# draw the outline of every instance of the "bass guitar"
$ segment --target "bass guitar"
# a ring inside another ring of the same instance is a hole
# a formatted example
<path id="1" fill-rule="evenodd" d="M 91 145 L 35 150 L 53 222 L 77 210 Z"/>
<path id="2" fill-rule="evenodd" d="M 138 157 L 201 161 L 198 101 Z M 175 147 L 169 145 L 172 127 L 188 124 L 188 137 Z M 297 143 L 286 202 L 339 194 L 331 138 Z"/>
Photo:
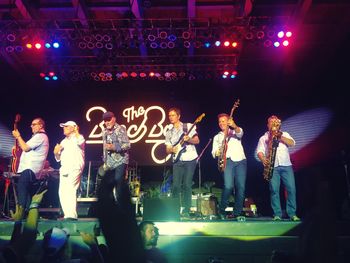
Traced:
<path id="1" fill-rule="evenodd" d="M 12 159 L 11 170 L 13 173 L 17 173 L 18 168 L 19 164 L 19 160 L 22 153 L 22 149 L 19 147 L 18 142 L 19 141 L 15 140 L 15 144 L 12 150 Z M 18 123 L 20 122 L 21 116 L 20 114 L 16 114 L 15 120 L 14 123 L 14 130 L 17 130 L 18 128 Z"/>
<path id="2" fill-rule="evenodd" d="M 180 137 L 178 141 L 172 146 L 177 149 L 176 153 L 173 153 L 172 155 L 172 159 L 173 163 L 176 163 L 180 158 L 182 154 L 182 153 L 186 151 L 186 144 L 184 140 L 184 136 L 188 134 L 192 131 L 196 124 L 200 122 L 205 116 L 205 114 L 203 113 L 198 117 L 197 117 L 195 121 L 191 126 L 187 133 L 183 133 Z"/>
<path id="3" fill-rule="evenodd" d="M 228 138 L 229 127 L 227 127 L 227 128 L 224 132 L 224 136 L 221 147 L 220 148 L 220 154 L 218 158 L 218 169 L 220 172 L 224 172 L 226 165 L 227 160 L 226 156 L 228 144 L 227 136 Z M 237 99 L 234 104 L 231 110 L 229 118 L 230 120 L 232 117 L 234 112 L 239 105 L 240 101 L 241 100 Z"/>

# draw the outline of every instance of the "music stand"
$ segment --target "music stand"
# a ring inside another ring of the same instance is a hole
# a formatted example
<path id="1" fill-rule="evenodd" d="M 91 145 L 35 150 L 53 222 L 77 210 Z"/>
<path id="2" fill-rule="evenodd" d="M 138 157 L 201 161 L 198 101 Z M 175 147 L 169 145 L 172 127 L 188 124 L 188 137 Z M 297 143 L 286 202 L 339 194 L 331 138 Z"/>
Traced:
<path id="1" fill-rule="evenodd" d="M 206 145 L 203 149 L 199 155 L 196 160 L 196 162 L 198 165 L 199 184 L 198 189 L 197 199 L 197 213 L 198 213 L 200 217 L 202 217 L 201 206 L 202 205 L 198 205 L 198 204 L 202 204 L 199 202 L 203 201 L 201 199 L 202 195 L 201 188 L 201 171 L 200 160 L 204 153 L 208 147 L 212 140 L 212 138 L 210 138 Z"/>

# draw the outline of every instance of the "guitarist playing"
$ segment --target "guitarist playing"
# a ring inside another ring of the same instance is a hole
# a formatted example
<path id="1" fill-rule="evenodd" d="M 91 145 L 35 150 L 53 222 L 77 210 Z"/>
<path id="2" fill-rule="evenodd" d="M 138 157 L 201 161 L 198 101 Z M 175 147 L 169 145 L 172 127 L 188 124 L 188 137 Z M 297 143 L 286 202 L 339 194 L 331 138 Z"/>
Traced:
<path id="1" fill-rule="evenodd" d="M 219 171 L 223 172 L 224 186 L 222 193 L 219 209 L 219 215 L 221 219 L 225 219 L 225 211 L 230 195 L 234 193 L 235 198 L 234 207 L 234 217 L 239 221 L 244 221 L 245 219 L 242 214 L 245 195 L 245 188 L 247 168 L 247 161 L 241 141 L 243 134 L 243 129 L 237 125 L 231 117 L 225 113 L 218 114 L 218 123 L 221 130 L 213 139 L 212 155 L 214 158 L 218 158 L 223 155 L 225 160 L 225 167 Z M 222 153 L 223 149 L 221 148 L 225 148 L 226 152 Z"/>
<path id="2" fill-rule="evenodd" d="M 173 180 L 172 191 L 173 197 L 178 197 L 182 194 L 182 205 L 184 208 L 182 216 L 189 217 L 190 207 L 191 207 L 192 189 L 192 181 L 196 166 L 196 159 L 198 156 L 195 146 L 200 142 L 195 125 L 192 128 L 190 123 L 183 123 L 180 121 L 181 113 L 178 108 L 172 108 L 168 110 L 168 115 L 170 123 L 170 127 L 165 136 L 166 153 L 168 154 L 177 155 L 181 150 L 181 154 L 177 158 L 173 158 Z M 183 141 L 182 147 L 178 142 Z M 184 148 L 183 150 L 179 148 Z"/>

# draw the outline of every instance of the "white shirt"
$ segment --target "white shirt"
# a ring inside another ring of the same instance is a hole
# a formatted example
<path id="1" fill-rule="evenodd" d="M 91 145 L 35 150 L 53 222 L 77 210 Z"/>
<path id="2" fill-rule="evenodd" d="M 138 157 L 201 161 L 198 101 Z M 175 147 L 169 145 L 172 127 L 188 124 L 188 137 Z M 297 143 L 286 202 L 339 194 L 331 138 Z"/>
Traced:
<path id="1" fill-rule="evenodd" d="M 246 158 L 243 147 L 241 141 L 242 136 L 243 138 L 243 130 L 244 129 L 240 128 L 241 131 L 239 133 L 235 133 L 235 131 L 231 129 L 230 128 L 229 133 L 227 137 L 228 141 L 226 155 L 226 157 L 236 162 L 246 159 Z M 216 158 L 215 154 L 222 145 L 223 143 L 224 135 L 223 131 L 221 131 L 214 137 L 212 147 L 212 155 L 215 159 Z"/>
<path id="2" fill-rule="evenodd" d="M 285 144 L 281 142 L 279 142 L 276 152 L 276 155 L 274 167 L 281 166 L 291 166 L 292 164 L 290 159 L 289 150 L 288 146 Z M 262 136 L 260 137 L 256 151 L 256 155 L 260 152 L 262 152 L 266 157 L 268 154 L 268 144 L 269 132 L 267 132 Z M 282 136 L 290 139 L 294 141 L 294 145 L 295 145 L 295 141 L 294 140 L 290 135 L 289 133 L 283 131 Z"/>
<path id="3" fill-rule="evenodd" d="M 20 161 L 18 169 L 18 173 L 20 173 L 25 170 L 29 169 L 33 171 L 37 177 L 39 176 L 40 172 L 43 168 L 46 160 L 49 148 L 49 142 L 48 138 L 46 134 L 42 132 L 41 132 L 34 134 L 31 139 L 26 142 L 27 145 L 32 149 L 27 152 L 23 151 L 20 158 Z"/>
<path id="4" fill-rule="evenodd" d="M 60 144 L 63 148 L 60 155 L 60 160 L 56 160 L 61 162 L 60 173 L 61 175 L 65 175 L 73 171 L 80 170 L 81 173 L 84 169 L 85 161 L 85 140 L 83 136 L 79 134 L 77 138 L 75 134 L 70 136 L 63 139 Z"/>
<path id="5" fill-rule="evenodd" d="M 183 133 L 183 123 L 180 123 L 179 129 L 175 129 L 174 125 L 170 124 L 169 129 L 166 133 L 165 136 L 165 145 L 169 146 L 173 146 L 176 145 L 180 138 Z M 195 146 L 196 145 L 190 144 L 186 144 L 186 149 L 180 156 L 180 161 L 191 161 L 197 158 L 198 156 Z M 196 131 L 196 126 L 194 126 L 190 133 L 187 135 L 191 138 L 198 133 Z M 186 122 L 187 129 L 187 133 L 193 124 L 187 123 Z"/>

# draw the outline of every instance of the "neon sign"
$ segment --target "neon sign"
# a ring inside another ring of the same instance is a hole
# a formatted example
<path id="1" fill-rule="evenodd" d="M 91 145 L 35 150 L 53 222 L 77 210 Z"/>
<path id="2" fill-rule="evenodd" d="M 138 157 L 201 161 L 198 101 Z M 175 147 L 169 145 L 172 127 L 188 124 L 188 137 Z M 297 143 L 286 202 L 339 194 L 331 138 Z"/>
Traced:
<path id="1" fill-rule="evenodd" d="M 126 125 L 122 124 L 126 129 L 130 142 L 133 144 L 143 141 L 147 144 L 151 144 L 152 146 L 150 153 L 152 160 L 157 164 L 163 164 L 169 159 L 171 155 L 163 156 L 157 156 L 160 154 L 157 154 L 159 147 L 164 147 L 165 137 L 165 133 L 169 126 L 170 125 L 165 124 L 166 115 L 165 111 L 162 107 L 154 105 L 146 108 L 142 106 L 137 107 L 133 106 L 126 108 L 122 111 L 122 115 L 125 119 Z M 104 128 L 103 121 L 95 124 L 90 133 L 86 142 L 88 144 L 102 144 L 102 132 Z M 92 122 L 91 114 L 96 112 L 103 113 L 107 111 L 103 106 L 93 106 L 86 113 L 86 119 L 88 122 Z M 151 113 L 157 116 L 157 121 L 150 117 Z"/>

